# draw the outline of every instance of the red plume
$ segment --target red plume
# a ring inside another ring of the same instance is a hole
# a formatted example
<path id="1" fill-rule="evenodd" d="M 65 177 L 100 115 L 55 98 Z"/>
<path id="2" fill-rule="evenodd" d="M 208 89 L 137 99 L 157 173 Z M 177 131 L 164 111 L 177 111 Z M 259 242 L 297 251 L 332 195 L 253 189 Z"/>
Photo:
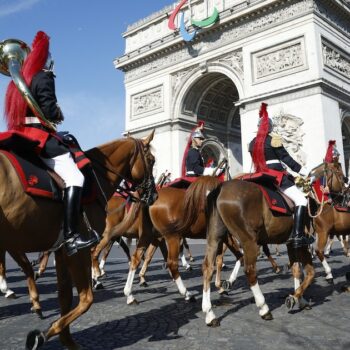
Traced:
<path id="1" fill-rule="evenodd" d="M 329 163 L 333 162 L 333 146 L 334 146 L 336 142 L 335 140 L 331 140 L 328 142 L 328 146 L 324 161 L 327 163 Z"/>
<path id="2" fill-rule="evenodd" d="M 264 150 L 265 141 L 269 131 L 269 122 L 267 110 L 267 104 L 262 102 L 259 113 L 260 121 L 259 127 L 255 141 L 253 149 L 253 153 L 252 157 L 254 166 L 256 172 L 266 171 L 267 169 L 265 157 Z"/>
<path id="3" fill-rule="evenodd" d="M 190 147 L 192 142 L 192 138 L 191 137 L 192 133 L 198 129 L 201 130 L 203 130 L 205 125 L 204 121 L 199 120 L 196 127 L 192 129 L 189 137 L 188 140 L 183 156 L 181 170 L 181 176 L 184 177 L 186 173 L 186 158 Z"/>
<path id="4" fill-rule="evenodd" d="M 23 77 L 28 87 L 30 86 L 33 76 L 44 68 L 48 56 L 49 48 L 49 38 L 43 31 L 39 31 L 34 38 L 31 51 L 25 60 L 21 72 Z M 5 116 L 8 129 L 16 129 L 20 127 L 24 124 L 24 120 L 28 106 L 25 100 L 15 85 L 13 81 L 11 81 L 8 86 L 5 99 Z"/>

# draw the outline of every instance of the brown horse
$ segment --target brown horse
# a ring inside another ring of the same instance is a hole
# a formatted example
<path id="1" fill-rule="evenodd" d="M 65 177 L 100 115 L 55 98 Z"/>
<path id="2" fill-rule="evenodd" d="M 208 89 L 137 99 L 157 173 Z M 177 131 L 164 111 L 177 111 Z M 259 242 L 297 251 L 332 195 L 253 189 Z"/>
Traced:
<path id="1" fill-rule="evenodd" d="M 206 325 L 218 327 L 219 323 L 212 309 L 210 298 L 210 283 L 214 269 L 214 262 L 218 246 L 221 240 L 225 239 L 227 234 L 239 240 L 244 252 L 244 269 L 257 306 L 261 317 L 266 320 L 272 319 L 272 315 L 269 310 L 259 286 L 257 279 L 256 263 L 259 252 L 259 245 L 270 243 L 279 244 L 286 242 L 292 229 L 293 221 L 292 216 L 274 216 L 269 207 L 259 187 L 254 183 L 238 180 L 231 180 L 224 183 L 208 195 L 208 226 L 206 255 L 203 264 L 203 291 L 202 308 L 206 316 Z M 288 248 L 288 253 L 290 261 L 293 266 L 293 274 L 295 278 L 299 279 L 297 262 L 302 262 L 306 275 L 304 281 L 296 289 L 294 295 L 288 297 L 286 303 L 291 309 L 297 301 L 302 309 L 307 306 L 302 297 L 305 290 L 310 284 L 314 276 L 314 270 L 310 253 L 306 247 L 296 250 Z M 188 206 L 186 213 L 189 218 L 196 215 L 196 206 Z"/>
<path id="2" fill-rule="evenodd" d="M 181 295 L 185 297 L 185 300 L 195 300 L 193 295 L 188 291 L 183 282 L 179 273 L 178 266 L 178 260 L 182 236 L 201 239 L 206 238 L 206 225 L 205 206 L 206 196 L 210 191 L 219 186 L 220 182 L 217 178 L 209 176 L 201 176 L 194 184 L 202 190 L 198 192 L 191 190 L 193 183 L 186 191 L 182 189 L 170 187 L 163 187 L 158 190 L 158 198 L 149 209 L 150 225 L 160 236 L 165 239 L 168 249 L 168 267 Z M 144 249 L 148 246 L 149 240 L 146 235 L 140 238 L 140 245 L 136 250 L 132 258 L 128 276 L 126 284 L 124 288 L 124 294 L 126 295 L 128 304 L 135 303 L 135 299 L 132 293 L 132 286 L 137 267 L 139 266 Z M 189 198 L 197 208 L 193 224 L 186 228 L 186 231 L 181 231 L 177 228 L 185 215 L 184 208 L 184 204 L 185 196 Z M 226 240 L 226 243 L 239 260 L 242 254 Z"/>
<path id="3" fill-rule="evenodd" d="M 346 193 L 349 189 L 344 186 L 344 175 L 340 163 L 336 162 L 332 163 L 323 163 L 310 173 L 316 177 L 324 177 L 332 199 L 331 203 L 324 201 L 318 204 L 316 212 L 313 219 L 314 228 L 317 235 L 317 239 L 315 245 L 315 251 L 325 270 L 326 275 L 326 279 L 329 283 L 333 283 L 333 274 L 325 256 L 324 252 L 328 239 L 331 235 L 347 235 L 350 231 L 350 213 L 337 210 L 335 206 L 341 203 Z M 315 200 L 312 204 L 316 204 L 316 195 L 312 191 L 313 197 Z"/>
<path id="4" fill-rule="evenodd" d="M 0 154 L 0 179 L 2 188 L 8 188 L 0 194 L 1 215 L 0 220 L 1 229 L 0 238 L 0 246 L 10 252 L 22 253 L 49 250 L 59 238 L 61 227 L 63 208 L 62 204 L 42 198 L 32 197 L 23 192 L 22 186 L 14 169 L 7 158 Z M 126 179 L 136 186 L 139 191 L 143 193 L 148 192 L 154 185 L 152 170 L 154 159 L 150 149 L 150 144 L 154 131 L 144 140 L 129 138 L 114 141 L 91 149 L 85 153 L 90 160 L 99 182 L 101 189 L 95 202 L 84 207 L 85 212 L 92 226 L 99 232 L 103 232 L 106 215 L 105 210 L 106 202 L 113 194 L 121 179 Z M 28 333 L 26 348 L 38 347 L 53 336 L 59 334 L 61 342 L 70 349 L 77 349 L 78 345 L 73 341 L 68 325 L 89 309 L 93 300 L 91 281 L 91 255 L 88 249 L 81 250 L 75 255 L 68 257 L 62 248 L 55 252 L 56 267 L 58 283 L 58 294 L 61 312 L 61 317 L 51 324 L 48 330 L 44 332 L 36 330 Z M 79 297 L 79 304 L 71 310 L 73 300 L 72 283 L 76 286 Z M 82 232 L 87 231 L 82 219 L 80 227 Z"/>
<path id="5" fill-rule="evenodd" d="M 135 250 L 140 249 L 140 245 L 145 248 L 151 243 L 156 246 L 158 246 L 158 239 L 152 230 L 151 227 L 148 216 L 148 208 L 147 204 L 143 203 L 139 206 L 138 211 L 134 213 L 134 219 L 131 225 L 127 226 L 122 224 L 128 212 L 127 200 L 120 196 L 114 196 L 108 201 L 106 227 L 103 233 L 102 238 L 98 245 L 92 250 L 92 262 L 93 278 L 97 283 L 97 280 L 101 275 L 99 260 L 99 256 L 102 251 L 107 248 L 110 243 L 117 238 L 124 236 L 130 238 L 139 239 Z M 143 242 L 146 238 L 148 244 L 144 247 Z"/>

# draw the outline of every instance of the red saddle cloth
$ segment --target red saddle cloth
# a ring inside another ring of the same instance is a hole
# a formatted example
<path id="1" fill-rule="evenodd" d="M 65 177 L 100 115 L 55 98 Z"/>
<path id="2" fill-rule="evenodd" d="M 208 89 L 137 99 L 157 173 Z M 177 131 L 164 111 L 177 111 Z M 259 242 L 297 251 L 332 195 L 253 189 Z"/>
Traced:
<path id="1" fill-rule="evenodd" d="M 274 212 L 279 214 L 283 214 L 289 216 L 293 214 L 293 210 L 290 206 L 286 201 L 284 197 L 279 191 L 275 184 L 276 182 L 276 177 L 270 173 L 258 172 L 259 173 L 254 173 L 242 175 L 243 176 L 236 178 L 241 180 L 255 183 L 259 187 L 263 194 L 269 206 L 270 210 Z"/>
<path id="2" fill-rule="evenodd" d="M 35 148 L 38 143 L 26 137 L 21 133 L 14 131 L 0 133 L 0 153 L 4 155 L 9 160 L 16 172 L 25 192 L 31 195 L 48 198 L 53 200 L 62 201 L 62 190 L 58 184 L 50 174 L 48 168 L 35 153 Z M 85 176 L 83 196 L 83 202 L 87 203 L 95 199 L 96 193 L 96 189 L 94 185 L 94 181 L 89 176 Z M 86 165 L 90 163 L 84 153 L 79 150 L 73 153 L 74 158 L 78 166 L 83 172 Z"/>

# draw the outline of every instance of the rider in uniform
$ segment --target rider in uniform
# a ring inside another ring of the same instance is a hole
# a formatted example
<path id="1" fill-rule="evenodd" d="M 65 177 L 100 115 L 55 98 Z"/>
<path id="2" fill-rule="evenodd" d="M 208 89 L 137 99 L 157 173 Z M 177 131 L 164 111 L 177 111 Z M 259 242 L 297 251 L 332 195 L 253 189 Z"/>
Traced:
<path id="1" fill-rule="evenodd" d="M 294 220 L 293 230 L 290 237 L 287 242 L 294 248 L 298 248 L 312 243 L 312 238 L 305 237 L 304 228 L 307 201 L 304 195 L 295 184 L 292 176 L 286 172 L 286 165 L 293 171 L 303 176 L 307 175 L 305 169 L 291 157 L 283 145 L 281 137 L 272 133 L 273 125 L 272 121 L 268 116 L 266 108 L 268 104 L 262 103 L 259 113 L 260 118 L 257 136 L 252 140 L 249 146 L 249 152 L 251 153 L 256 172 L 266 172 L 274 175 L 282 192 L 292 199 L 295 205 Z"/>
<path id="2" fill-rule="evenodd" d="M 204 134 L 198 129 L 193 132 L 191 136 L 192 142 L 190 149 L 188 151 L 186 158 L 186 177 L 197 177 L 203 175 L 213 175 L 214 168 L 204 166 L 204 162 L 202 157 L 200 153 L 200 149 L 204 140 Z M 225 170 L 219 168 L 216 172 L 215 176 L 218 176 Z"/>
<path id="3" fill-rule="evenodd" d="M 44 163 L 58 174 L 65 181 L 64 198 L 64 216 L 63 231 L 67 255 L 75 254 L 80 249 L 90 247 L 98 242 L 97 232 L 89 232 L 90 237 L 83 238 L 78 231 L 81 205 L 81 198 L 84 181 L 84 177 L 74 161 L 68 147 L 60 140 L 55 131 L 49 128 L 45 122 L 34 115 L 34 114 L 12 81 L 7 90 L 5 105 L 5 112 L 8 128 L 22 132 L 30 138 L 40 142 L 37 148 L 37 152 Z M 44 32 L 39 31 L 34 39 L 31 50 L 23 64 L 22 73 L 33 97 L 48 120 L 54 125 L 60 124 L 64 118 L 56 99 L 52 57 L 49 51 L 49 38 Z"/>

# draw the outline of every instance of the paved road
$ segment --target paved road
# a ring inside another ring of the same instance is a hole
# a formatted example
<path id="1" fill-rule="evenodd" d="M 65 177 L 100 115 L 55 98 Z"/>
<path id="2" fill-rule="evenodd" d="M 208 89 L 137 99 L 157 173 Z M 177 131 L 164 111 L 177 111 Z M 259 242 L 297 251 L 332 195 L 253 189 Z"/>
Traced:
<path id="1" fill-rule="evenodd" d="M 273 321 L 263 321 L 259 316 L 242 270 L 233 289 L 228 296 L 219 297 L 217 293 L 212 293 L 216 316 L 220 317 L 221 327 L 213 329 L 206 327 L 201 309 L 201 295 L 202 287 L 201 270 L 204 248 L 204 244 L 195 244 L 191 246 L 196 259 L 193 265 L 193 270 L 188 272 L 181 270 L 184 281 L 197 297 L 197 303 L 186 303 L 178 293 L 166 270 L 163 270 L 160 255 L 153 263 L 148 275 L 149 288 L 139 288 L 137 280 L 134 285 L 135 295 L 140 304 L 136 306 L 127 306 L 123 291 L 125 279 L 128 268 L 120 248 L 114 247 L 106 269 L 108 275 L 104 281 L 104 289 L 95 292 L 95 302 L 87 313 L 73 323 L 71 329 L 74 337 L 84 349 L 104 350 L 115 349 L 137 349 L 152 350 L 189 349 L 193 350 L 214 349 L 267 349 L 271 350 L 290 349 L 350 349 L 350 294 L 341 292 L 341 287 L 345 281 L 345 272 L 350 270 L 349 259 L 341 254 L 339 242 L 329 261 L 334 270 L 335 287 L 327 285 L 320 264 L 315 261 L 317 274 L 315 281 L 307 292 L 306 297 L 312 304 L 312 310 L 299 312 L 298 310 L 288 312 L 284 304 L 284 299 L 292 290 L 293 282 L 289 273 L 274 275 L 265 257 L 258 260 L 259 282 L 274 317 Z M 55 272 L 51 262 L 48 271 L 38 283 L 45 319 L 41 321 L 29 312 L 30 306 L 24 276 L 15 264 L 8 258 L 8 283 L 18 296 L 17 300 L 7 300 L 0 295 L 0 350 L 23 349 L 26 335 L 30 330 L 37 328 L 44 330 L 58 315 L 58 305 L 56 297 Z M 62 349 L 57 337 L 45 344 L 44 349 Z M 229 267 L 233 267 L 234 260 L 228 253 L 224 258 Z M 286 264 L 287 260 L 285 252 L 277 260 L 280 265 Z M 228 277 L 231 271 L 224 271 L 224 277 Z"/>

